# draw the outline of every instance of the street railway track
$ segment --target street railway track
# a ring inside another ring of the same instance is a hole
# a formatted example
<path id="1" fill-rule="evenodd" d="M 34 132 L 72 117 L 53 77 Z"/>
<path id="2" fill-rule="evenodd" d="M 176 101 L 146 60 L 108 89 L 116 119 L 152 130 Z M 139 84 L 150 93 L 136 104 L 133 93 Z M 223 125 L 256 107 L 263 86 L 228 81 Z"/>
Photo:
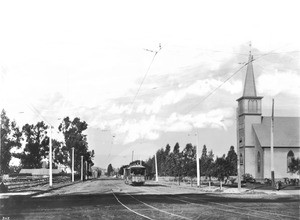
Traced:
<path id="1" fill-rule="evenodd" d="M 258 210 L 242 207 L 215 202 L 208 201 L 204 199 L 201 199 L 201 193 L 197 198 L 187 197 L 188 196 L 174 195 L 172 197 L 168 196 L 164 196 L 166 197 L 173 200 L 182 202 L 186 204 L 191 204 L 209 208 L 212 209 L 219 210 L 219 211 L 231 213 L 254 218 L 267 219 L 299 219 L 299 216 L 292 216 L 284 214 L 275 213 L 264 211 Z M 160 192 L 159 191 L 155 189 L 151 189 L 158 192 Z"/>
<path id="2" fill-rule="evenodd" d="M 126 195 L 127 195 L 125 203 L 124 201 L 122 202 L 120 198 L 123 196 L 117 196 L 112 189 L 112 191 L 111 189 L 113 195 L 120 204 L 124 207 L 131 212 L 135 213 L 135 214 L 144 218 L 152 220 L 153 219 L 171 219 L 169 218 L 181 219 L 192 220 L 192 218 L 190 218 L 180 215 L 166 211 L 167 210 L 160 209 L 142 201 L 138 199 L 129 193 L 125 192 L 122 192 Z M 142 205 L 148 207 L 145 209 L 139 209 L 137 210 L 129 207 L 130 205 L 128 200 L 128 196 L 129 197 L 135 202 Z M 117 188 L 121 189 L 118 187 L 117 187 Z"/>
<path id="3" fill-rule="evenodd" d="M 176 195 L 175 198 L 168 196 L 166 196 L 170 199 L 192 205 L 204 207 L 224 212 L 241 215 L 242 216 L 247 216 L 251 218 L 260 219 L 299 219 L 299 217 L 269 212 L 252 209 L 230 205 L 214 202 L 210 202 L 202 199 L 196 198 L 198 199 L 188 197 L 186 196 L 180 196 Z"/>

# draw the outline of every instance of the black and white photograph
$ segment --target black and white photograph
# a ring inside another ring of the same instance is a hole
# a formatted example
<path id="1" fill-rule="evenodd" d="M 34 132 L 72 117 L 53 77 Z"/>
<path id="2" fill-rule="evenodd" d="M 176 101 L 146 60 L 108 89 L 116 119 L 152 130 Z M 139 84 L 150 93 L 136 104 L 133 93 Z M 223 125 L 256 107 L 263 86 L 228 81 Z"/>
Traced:
<path id="1" fill-rule="evenodd" d="M 218 0 L 205 1 L 159 0 L 146 1 L 138 0 L 114 0 L 110 1 L 94 0 L 14 0 L 10 1 L 0 0 L 0 220 L 64 219 L 112 220 L 159 219 L 300 219 L 300 55 L 300 1 Z"/>

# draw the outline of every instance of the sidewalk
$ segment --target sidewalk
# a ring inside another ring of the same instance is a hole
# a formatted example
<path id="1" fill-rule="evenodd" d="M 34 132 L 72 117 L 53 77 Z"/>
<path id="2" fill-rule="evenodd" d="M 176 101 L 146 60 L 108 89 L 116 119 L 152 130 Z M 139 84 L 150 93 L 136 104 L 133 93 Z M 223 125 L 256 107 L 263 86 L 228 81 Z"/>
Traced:
<path id="1" fill-rule="evenodd" d="M 249 185 L 247 188 L 249 191 L 258 192 L 269 194 L 286 195 L 300 195 L 300 186 L 287 185 L 283 185 L 279 190 L 274 189 L 272 186 L 260 184 L 255 184 L 257 185 Z"/>

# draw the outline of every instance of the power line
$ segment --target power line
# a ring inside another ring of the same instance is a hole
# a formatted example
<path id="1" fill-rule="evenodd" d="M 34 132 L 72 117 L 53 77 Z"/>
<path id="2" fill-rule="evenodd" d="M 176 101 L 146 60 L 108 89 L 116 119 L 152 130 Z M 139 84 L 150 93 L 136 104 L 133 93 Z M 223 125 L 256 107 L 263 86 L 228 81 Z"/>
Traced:
<path id="1" fill-rule="evenodd" d="M 251 59 L 251 61 L 249 61 L 243 64 L 242 67 L 241 67 L 237 70 L 230 76 L 217 87 L 213 90 L 206 96 L 203 98 L 186 113 L 188 113 L 192 111 L 194 109 L 200 104 L 213 94 L 222 86 L 234 76 L 246 66 L 250 63 L 255 61 L 256 60 L 257 60 L 272 53 L 278 49 L 274 49 L 276 50 L 273 50 L 267 53 L 261 55 L 255 59 Z"/>
<path id="2" fill-rule="evenodd" d="M 28 103 L 26 103 L 27 107 L 35 114 L 37 115 L 49 125 L 53 127 L 51 123 L 43 117 L 39 110 L 36 109 L 32 104 Z"/>
<path id="3" fill-rule="evenodd" d="M 156 56 L 161 49 L 162 49 L 161 44 L 159 44 L 159 50 L 157 51 L 147 49 L 143 49 L 149 52 L 153 52 L 154 54 L 154 55 L 143 78 L 135 95 L 131 105 L 132 105 L 132 107 L 131 111 L 133 110 L 134 104 L 135 101 L 137 97 L 144 82 L 146 78 L 153 63 Z"/>

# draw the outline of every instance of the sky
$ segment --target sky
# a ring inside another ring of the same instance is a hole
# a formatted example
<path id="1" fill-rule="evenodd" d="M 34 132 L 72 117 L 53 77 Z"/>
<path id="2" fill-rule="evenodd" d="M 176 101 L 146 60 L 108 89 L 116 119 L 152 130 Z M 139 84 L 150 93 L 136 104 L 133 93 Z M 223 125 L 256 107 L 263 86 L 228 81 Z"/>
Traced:
<path id="1" fill-rule="evenodd" d="M 275 98 L 275 115 L 280 116 L 299 116 L 300 102 L 300 42 L 298 1 L 191 1 L 176 1 L 0 1 L 0 107 L 5 109 L 9 118 L 14 119 L 20 127 L 27 123 L 33 124 L 42 119 L 56 128 L 55 138 L 62 138 L 57 132 L 57 128 L 63 117 L 78 117 L 88 123 L 87 136 L 90 149 L 95 149 L 94 165 L 107 169 L 109 162 L 116 168 L 129 163 L 132 158 L 144 160 L 153 156 L 156 151 L 170 143 L 171 149 L 177 141 L 183 149 L 188 142 L 201 147 L 205 144 L 217 157 L 227 153 L 231 145 L 236 146 L 235 112 L 237 105 L 236 99 L 241 98 L 246 68 L 239 70 L 248 59 L 250 49 L 255 59 L 253 63 L 258 95 L 263 97 L 262 115 L 271 115 L 271 99 Z"/>

